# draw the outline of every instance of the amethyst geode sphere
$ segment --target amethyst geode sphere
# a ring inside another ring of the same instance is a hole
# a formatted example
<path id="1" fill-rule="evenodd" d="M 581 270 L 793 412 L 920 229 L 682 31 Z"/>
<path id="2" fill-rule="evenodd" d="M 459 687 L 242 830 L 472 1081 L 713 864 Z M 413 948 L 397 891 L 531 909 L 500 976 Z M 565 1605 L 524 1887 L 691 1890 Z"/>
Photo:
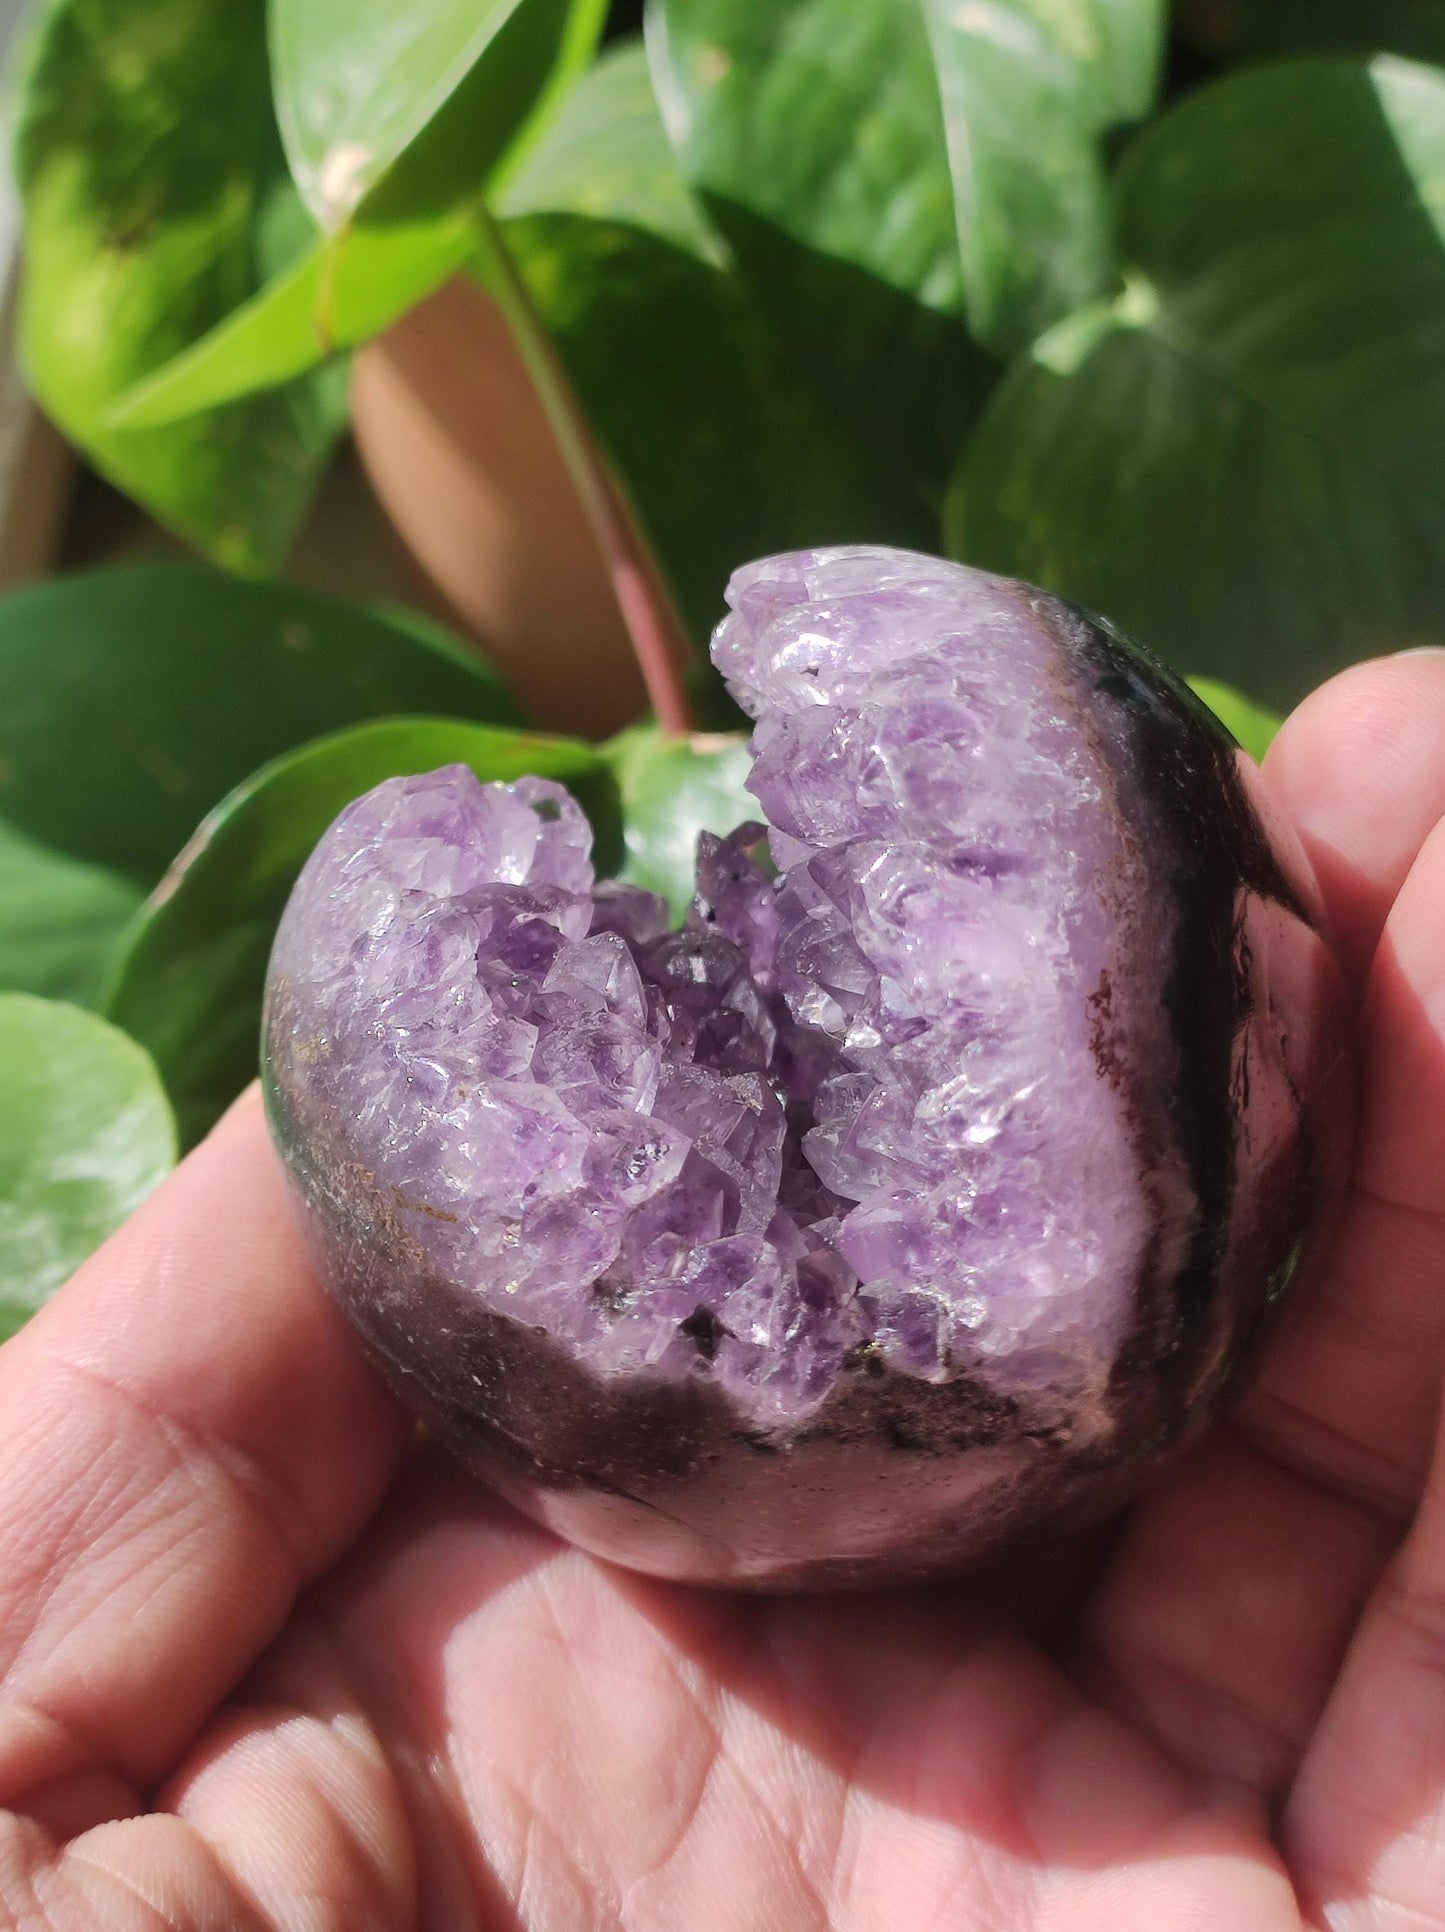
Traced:
<path id="1" fill-rule="evenodd" d="M 394 1384 L 466 1464 L 579 1544 L 659 1575 L 771 1587 L 881 1581 L 974 1561 L 1020 1535 L 1107 1509 L 1197 1428 L 1291 1270 L 1331 1179 L 1344 1117 L 1340 996 L 1295 849 L 1262 815 L 1254 770 L 1171 676 L 1093 620 L 1037 590 L 920 555 L 846 547 L 767 559 L 736 572 L 713 655 L 756 727 L 750 785 L 766 822 L 699 841 L 695 906 L 679 931 L 649 893 L 593 878 L 589 824 L 564 789 L 539 779 L 485 786 L 461 766 L 385 783 L 344 810 L 305 867 L 276 938 L 264 1055 L 272 1122 L 334 1292 Z"/>

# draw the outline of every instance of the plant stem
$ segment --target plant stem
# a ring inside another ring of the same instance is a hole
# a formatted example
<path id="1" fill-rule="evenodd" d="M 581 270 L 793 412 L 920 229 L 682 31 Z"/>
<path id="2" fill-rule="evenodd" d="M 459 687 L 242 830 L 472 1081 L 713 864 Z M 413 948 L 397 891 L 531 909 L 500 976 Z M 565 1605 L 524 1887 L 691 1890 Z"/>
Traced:
<path id="1" fill-rule="evenodd" d="M 503 312 L 536 389 L 541 405 L 607 566 L 655 716 L 664 731 L 682 736 L 693 729 L 693 719 L 682 676 L 691 649 L 681 619 L 631 506 L 598 447 L 567 374 L 493 219 L 484 208 L 477 215 L 480 243 L 477 266 L 480 278 Z"/>

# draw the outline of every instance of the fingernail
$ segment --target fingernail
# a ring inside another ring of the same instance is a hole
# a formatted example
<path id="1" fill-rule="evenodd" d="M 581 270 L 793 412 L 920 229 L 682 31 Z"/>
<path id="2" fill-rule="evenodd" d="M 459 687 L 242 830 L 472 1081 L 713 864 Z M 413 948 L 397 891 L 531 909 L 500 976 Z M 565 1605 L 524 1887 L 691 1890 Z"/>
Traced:
<path id="1" fill-rule="evenodd" d="M 1393 654 L 1401 658 L 1424 657 L 1445 657 L 1445 645 L 1435 644 L 1428 644 L 1408 648 Z"/>

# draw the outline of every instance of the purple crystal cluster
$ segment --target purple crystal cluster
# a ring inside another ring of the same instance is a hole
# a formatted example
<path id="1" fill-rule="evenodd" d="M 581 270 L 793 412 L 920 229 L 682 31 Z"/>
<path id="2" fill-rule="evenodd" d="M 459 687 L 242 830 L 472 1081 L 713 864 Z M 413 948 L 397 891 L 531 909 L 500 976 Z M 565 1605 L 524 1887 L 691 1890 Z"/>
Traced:
<path id="1" fill-rule="evenodd" d="M 717 1426 L 770 1453 L 833 1430 L 861 1376 L 938 1394 L 926 1429 L 888 1438 L 932 1454 L 1003 1434 L 1093 1455 L 1120 1426 L 1120 1364 L 1145 1328 L 1160 1358 L 1182 1350 L 1188 1297 L 1230 1271 L 1256 1234 L 1231 1232 L 1242 1142 L 1232 1117 L 1223 1140 L 1180 1095 L 1205 1062 L 1178 1024 L 1192 999 L 1220 1108 L 1235 1107 L 1241 1068 L 1265 1086 L 1283 1049 L 1241 1045 L 1259 990 L 1240 978 L 1241 907 L 1290 899 L 1221 744 L 1155 672 L 1063 605 L 1011 582 L 905 552 L 853 547 L 769 559 L 735 573 L 713 655 L 756 727 L 751 785 L 765 821 L 699 840 L 693 909 L 673 932 L 662 901 L 630 885 L 594 880 L 588 822 L 562 787 L 536 778 L 484 786 L 463 766 L 387 782 L 343 811 L 307 865 L 282 923 L 273 960 L 267 1047 L 283 1145 L 324 1229 L 333 1277 L 362 1282 L 372 1342 L 403 1375 L 408 1338 L 440 1323 L 469 1364 L 483 1423 L 511 1455 L 535 1433 L 468 1334 L 533 1335 L 601 1414 L 628 1389 L 694 1391 Z M 650 1452 L 607 1448 L 639 1425 L 605 1419 L 581 1480 L 636 1497 Z M 1191 759 L 1213 787 L 1199 847 L 1179 775 Z M 1233 1313 L 1188 1372 L 1215 1375 Z M 1222 989 L 1191 995 L 1184 981 L 1206 955 Z M 418 1305 L 421 1278 L 448 1284 L 444 1316 Z M 1291 1114 L 1270 1158 L 1293 1162 L 1298 1093 Z M 1179 882 L 1196 862 L 1206 918 Z M 456 1380 L 433 1333 L 435 1368 L 433 1383 Z M 706 1442 L 682 1459 L 693 1478 L 708 1461 Z M 354 1175 L 371 1202 L 356 1233 Z"/>
<path id="2" fill-rule="evenodd" d="M 715 654 L 737 697 L 760 718 L 751 783 L 772 830 L 755 823 L 699 843 L 696 900 L 683 930 L 669 933 L 663 902 L 629 885 L 593 881 L 588 823 L 564 789 L 537 779 L 483 786 L 464 766 L 387 782 L 345 810 L 310 863 L 278 943 L 277 970 L 305 980 L 328 1093 L 353 1122 L 354 1150 L 384 1181 L 438 1262 L 488 1301 L 574 1345 L 597 1369 L 716 1376 L 763 1413 L 796 1415 L 823 1399 L 848 1352 L 870 1342 L 888 1364 L 939 1380 L 970 1359 L 1068 1385 L 1106 1379 L 1150 1225 L 1130 1147 L 1125 1096 L 1098 1071 L 1092 994 L 1122 968 L 1095 881 L 1126 874 L 1130 862 L 1077 732 L 1049 701 L 1045 665 L 1030 660 L 999 586 L 942 564 L 869 551 L 753 566 L 736 577 Z"/>

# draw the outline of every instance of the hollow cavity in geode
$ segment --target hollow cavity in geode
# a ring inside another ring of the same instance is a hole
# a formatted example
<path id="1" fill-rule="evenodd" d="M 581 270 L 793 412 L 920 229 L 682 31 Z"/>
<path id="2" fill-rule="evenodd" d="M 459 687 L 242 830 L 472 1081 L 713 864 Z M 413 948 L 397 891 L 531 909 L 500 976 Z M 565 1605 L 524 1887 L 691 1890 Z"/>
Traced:
<path id="1" fill-rule="evenodd" d="M 699 844 L 696 902 L 682 931 L 669 932 L 662 902 L 632 887 L 593 881 L 587 821 L 562 788 L 537 779 L 484 787 L 462 766 L 385 783 L 344 811 L 309 862 L 278 936 L 272 986 L 286 989 L 287 1056 L 304 1069 L 311 1116 L 328 1118 L 434 1268 L 497 1314 L 539 1328 L 601 1376 L 635 1372 L 715 1383 L 763 1427 L 802 1425 L 860 1356 L 932 1383 L 956 1376 L 1087 1407 L 1107 1386 L 1144 1277 L 1169 1279 L 1198 1224 L 1188 1160 L 1157 1097 L 1178 1081 L 1178 1048 L 1160 998 L 1176 939 L 1176 907 L 1148 878 L 1156 808 L 1097 700 L 1098 663 L 1059 634 L 1060 606 L 1001 580 L 901 553 L 853 549 L 772 560 L 737 573 L 714 657 L 758 727 L 751 787 L 768 822 Z"/>

